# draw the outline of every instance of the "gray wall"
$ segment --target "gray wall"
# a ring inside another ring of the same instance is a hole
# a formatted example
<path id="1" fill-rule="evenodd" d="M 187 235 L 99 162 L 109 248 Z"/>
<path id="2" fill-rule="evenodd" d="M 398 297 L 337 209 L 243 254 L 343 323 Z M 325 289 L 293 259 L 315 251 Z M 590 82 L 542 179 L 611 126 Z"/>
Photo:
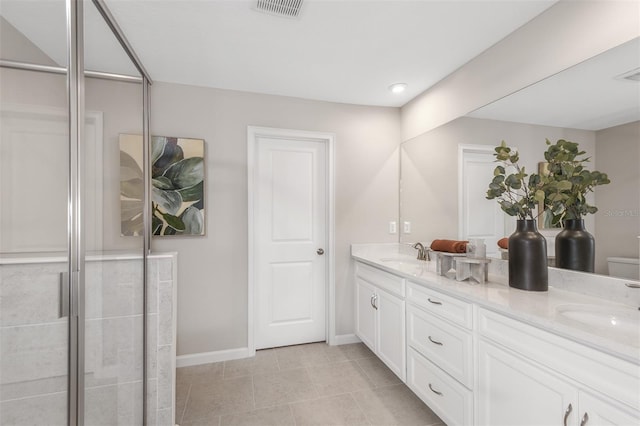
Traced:
<path id="1" fill-rule="evenodd" d="M 397 219 L 398 191 L 398 146 L 400 138 L 399 109 L 348 105 L 275 96 L 163 83 L 156 83 L 151 90 L 152 121 L 151 130 L 154 135 L 180 136 L 206 139 L 207 184 L 206 217 L 207 235 L 203 237 L 155 237 L 152 246 L 155 251 L 178 251 L 178 355 L 189 354 L 247 347 L 247 337 L 247 125 L 331 132 L 336 134 L 336 253 L 336 331 L 337 335 L 353 333 L 353 290 L 350 279 L 349 244 L 356 242 L 395 242 L 398 236 L 387 234 L 388 221 Z"/>
<path id="2" fill-rule="evenodd" d="M 607 273 L 606 257 L 626 257 L 639 258 L 640 254 L 638 237 L 640 234 L 640 122 L 636 121 L 596 132 L 596 168 L 608 174 L 612 184 L 596 187 L 595 193 L 599 210 L 596 214 L 596 227 L 599 236 L 596 253 L 596 273 Z"/>
<path id="3" fill-rule="evenodd" d="M 395 242 L 398 236 L 387 234 L 388 221 L 397 220 L 398 198 L 398 146 L 400 139 L 400 109 L 358 106 L 161 83 L 151 87 L 152 134 L 200 138 L 206 140 L 207 182 L 207 235 L 203 237 L 155 238 L 151 247 L 156 251 L 177 251 L 179 255 L 178 300 L 178 355 L 242 348 L 247 344 L 247 125 L 309 130 L 336 133 L 335 193 L 336 199 L 336 334 L 353 334 L 353 295 L 350 279 L 349 245 L 354 242 Z M 119 202 L 119 152 L 118 137 L 120 133 L 141 133 L 141 85 L 94 79 L 86 79 L 86 110 L 103 112 L 104 126 L 104 181 L 103 250 L 124 250 L 140 248 L 141 238 L 120 236 Z M 0 86 L 3 104 L 27 104 L 66 108 L 65 76 L 4 69 L 0 69 Z M 20 52 L 29 52 L 33 61 L 44 62 L 48 59 L 9 25 L 2 22 L 3 42 L 11 37 Z"/>
<path id="4" fill-rule="evenodd" d="M 151 87 L 152 134 L 201 138 L 206 141 L 207 183 L 207 235 L 203 237 L 159 237 L 152 240 L 153 251 L 178 251 L 178 355 L 247 347 L 247 126 L 251 125 L 331 132 L 336 134 L 336 254 L 336 334 L 353 333 L 353 294 L 350 280 L 349 245 L 354 242 L 394 242 L 398 236 L 387 234 L 388 222 L 397 218 L 398 194 L 398 147 L 400 136 L 399 108 L 366 107 L 170 84 L 158 83 Z M 88 79 L 86 84 L 86 110 L 103 112 L 104 122 L 104 185 L 103 250 L 126 250 L 140 248 L 141 238 L 120 236 L 119 201 L 119 150 L 118 137 L 120 133 L 141 133 L 141 85 L 94 79 Z M 1 69 L 0 74 L 3 105 L 14 103 L 65 107 L 65 76 Z"/>
<path id="5" fill-rule="evenodd" d="M 1 59 L 33 63 L 45 65 L 59 66 L 52 59 L 36 46 L 4 18 L 0 16 L 0 57 Z M 61 44 L 65 44 L 66 40 L 59 40 Z"/>

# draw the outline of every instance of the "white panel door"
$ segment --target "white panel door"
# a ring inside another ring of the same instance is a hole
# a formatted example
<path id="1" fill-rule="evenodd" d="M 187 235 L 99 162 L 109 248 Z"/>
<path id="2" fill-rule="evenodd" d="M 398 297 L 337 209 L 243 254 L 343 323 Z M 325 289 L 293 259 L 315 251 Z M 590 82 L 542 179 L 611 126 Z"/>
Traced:
<path id="1" fill-rule="evenodd" d="M 256 264 L 257 320 L 255 338 L 257 349 L 326 340 L 326 257 L 323 253 L 326 248 L 327 232 L 326 146 L 322 141 L 303 139 L 285 139 L 257 136 L 256 185 L 257 189 L 256 222 Z"/>
<path id="2" fill-rule="evenodd" d="M 497 252 L 497 241 L 505 236 L 505 215 L 496 200 L 486 200 L 486 193 L 493 176 L 493 172 L 496 166 L 495 159 L 491 151 L 476 151 L 464 149 L 462 153 L 461 163 L 462 169 L 461 173 L 460 194 L 461 205 L 460 238 L 465 240 L 476 238 L 484 238 L 487 251 L 492 253 Z"/>

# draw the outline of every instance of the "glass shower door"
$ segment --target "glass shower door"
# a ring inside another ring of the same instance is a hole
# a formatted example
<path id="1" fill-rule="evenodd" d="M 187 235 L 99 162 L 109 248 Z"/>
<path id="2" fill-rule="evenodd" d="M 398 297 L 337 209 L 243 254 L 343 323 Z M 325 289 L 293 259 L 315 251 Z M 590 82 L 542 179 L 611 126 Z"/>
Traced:
<path id="1" fill-rule="evenodd" d="M 132 65 L 133 54 L 102 0 L 65 0 L 43 1 L 2 0 L 0 11 L 0 425 L 118 424 L 123 425 L 154 424 L 154 406 L 145 411 L 146 372 L 155 381 L 154 369 L 146 369 L 145 348 L 146 333 L 145 264 L 149 243 L 143 224 L 145 178 L 143 174 L 143 127 L 149 124 L 143 113 L 148 88 L 140 77 L 141 64 Z M 120 140 L 138 140 L 123 153 Z"/>
<path id="2" fill-rule="evenodd" d="M 0 10 L 0 59 L 31 65 L 34 71 L 0 67 L 0 425 L 42 424 L 53 425 L 68 425 L 69 353 L 68 279 L 66 274 L 69 270 L 68 242 L 69 127 L 66 66 L 67 65 L 65 2 L 35 2 L 3 1 Z M 48 67 L 58 70 L 53 73 Z"/>
<path id="3" fill-rule="evenodd" d="M 83 217 L 86 253 L 84 297 L 84 411 L 84 422 L 88 425 L 142 425 L 144 404 L 144 265 L 143 228 L 143 88 L 140 75 L 92 1 L 84 3 L 85 125 L 82 178 L 83 190 Z M 123 81 L 120 77 L 107 78 L 111 75 L 135 77 L 130 81 Z M 95 73 L 102 73 L 100 78 L 95 78 Z"/>

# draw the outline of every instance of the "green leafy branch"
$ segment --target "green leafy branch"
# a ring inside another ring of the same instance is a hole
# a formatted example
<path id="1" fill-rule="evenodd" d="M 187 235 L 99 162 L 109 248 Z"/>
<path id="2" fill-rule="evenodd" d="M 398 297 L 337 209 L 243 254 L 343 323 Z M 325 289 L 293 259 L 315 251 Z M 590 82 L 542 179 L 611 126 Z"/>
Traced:
<path id="1" fill-rule="evenodd" d="M 585 196 L 597 186 L 611 183 L 606 174 L 596 171 L 588 171 L 583 164 L 590 161 L 590 157 L 578 158 L 585 155 L 586 151 L 580 151 L 577 143 L 561 139 L 553 145 L 547 138 L 546 143 L 548 147 L 544 155 L 545 159 L 548 163 L 549 174 L 542 177 L 543 188 L 545 195 L 544 205 L 553 215 L 553 224 L 568 219 L 580 219 L 587 214 L 592 214 L 598 211 L 597 207 L 588 204 Z"/>
<path id="2" fill-rule="evenodd" d="M 541 189 L 541 180 L 538 174 L 527 175 L 524 166 L 519 165 L 519 154 L 506 145 L 506 141 L 502 141 L 500 146 L 496 147 L 494 155 L 500 164 L 494 170 L 494 177 L 487 192 L 486 199 L 496 199 L 504 212 L 511 216 L 516 216 L 520 219 L 534 219 L 533 212 L 538 202 L 543 202 L 545 194 Z"/>

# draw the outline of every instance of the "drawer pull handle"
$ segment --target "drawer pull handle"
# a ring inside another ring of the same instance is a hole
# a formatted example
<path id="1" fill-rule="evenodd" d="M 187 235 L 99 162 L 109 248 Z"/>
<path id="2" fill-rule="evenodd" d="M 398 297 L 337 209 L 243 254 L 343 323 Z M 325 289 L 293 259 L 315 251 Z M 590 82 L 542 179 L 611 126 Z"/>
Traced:
<path id="1" fill-rule="evenodd" d="M 568 417 L 572 411 L 572 404 L 569 404 L 565 412 L 564 416 L 563 425 L 566 426 L 567 426 L 567 421 Z"/>
<path id="2" fill-rule="evenodd" d="M 442 305 L 442 302 L 436 301 L 434 301 L 429 298 L 427 300 L 431 303 L 437 305 Z"/>
<path id="3" fill-rule="evenodd" d="M 626 286 L 630 288 L 640 289 L 640 284 L 634 283 L 625 283 L 625 287 Z"/>
<path id="4" fill-rule="evenodd" d="M 378 296 L 376 294 L 372 294 L 370 302 L 372 307 L 377 310 L 378 309 L 377 302 Z"/>
<path id="5" fill-rule="evenodd" d="M 444 395 L 440 392 L 434 389 L 433 388 L 430 382 L 428 385 L 430 390 L 434 393 L 440 396 Z M 583 426 L 582 424 L 581 426 Z"/>
<path id="6" fill-rule="evenodd" d="M 584 415 L 582 418 L 581 423 L 580 421 L 580 426 L 582 426 L 586 425 L 589 419 L 588 413 L 586 411 Z"/>
<path id="7" fill-rule="evenodd" d="M 444 344 L 441 342 L 433 340 L 431 336 L 428 336 L 429 341 L 437 345 L 443 346 L 442 345 Z"/>

